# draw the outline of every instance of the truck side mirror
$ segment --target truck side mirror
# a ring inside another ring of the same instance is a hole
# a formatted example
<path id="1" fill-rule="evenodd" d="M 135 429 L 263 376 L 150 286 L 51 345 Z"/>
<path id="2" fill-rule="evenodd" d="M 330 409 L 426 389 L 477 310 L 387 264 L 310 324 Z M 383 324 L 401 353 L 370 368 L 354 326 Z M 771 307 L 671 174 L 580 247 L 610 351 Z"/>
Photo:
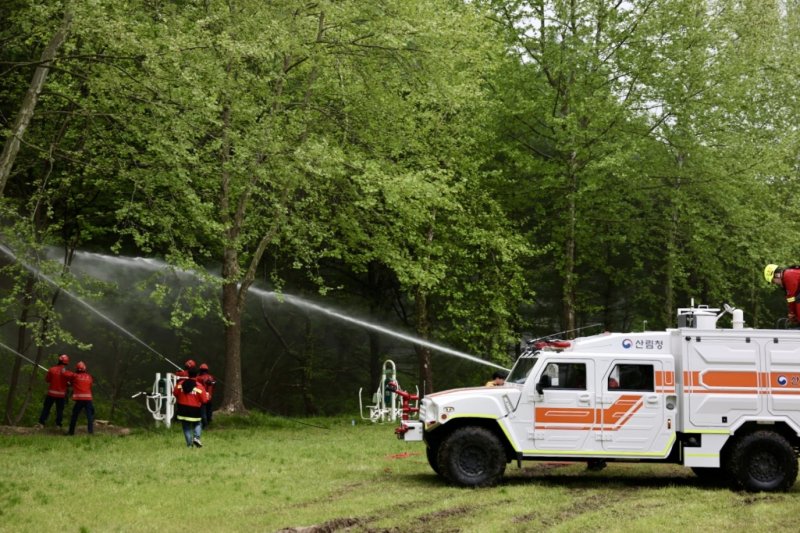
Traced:
<path id="1" fill-rule="evenodd" d="M 550 376 L 546 375 L 542 375 L 539 381 L 536 385 L 536 390 L 539 394 L 543 394 L 544 388 L 551 388 L 551 380 Z"/>

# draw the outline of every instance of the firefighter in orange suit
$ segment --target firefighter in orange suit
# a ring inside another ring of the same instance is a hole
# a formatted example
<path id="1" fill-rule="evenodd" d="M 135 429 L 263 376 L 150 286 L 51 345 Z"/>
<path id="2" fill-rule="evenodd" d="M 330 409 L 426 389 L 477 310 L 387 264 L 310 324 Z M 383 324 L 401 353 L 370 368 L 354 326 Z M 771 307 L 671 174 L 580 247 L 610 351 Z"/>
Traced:
<path id="1" fill-rule="evenodd" d="M 50 414 L 51 407 L 55 404 L 56 408 L 56 426 L 61 427 L 63 419 L 63 413 L 66 401 L 68 382 L 74 373 L 67 370 L 69 359 L 68 355 L 63 354 L 58 357 L 58 363 L 49 369 L 45 377 L 48 387 L 43 406 L 39 419 L 39 425 L 44 426 Z"/>
<path id="2" fill-rule="evenodd" d="M 212 405 L 214 388 L 216 384 L 216 380 L 214 376 L 209 373 L 209 368 L 207 364 L 204 363 L 200 365 L 197 380 L 205 389 L 207 393 L 207 402 L 201 406 L 201 416 L 203 429 L 207 428 L 210 424 L 212 420 L 213 409 Z"/>
<path id="3" fill-rule="evenodd" d="M 204 387 L 196 380 L 198 373 L 197 367 L 192 367 L 187 370 L 188 376 L 178 381 L 173 391 L 176 402 L 176 409 L 177 419 L 181 421 L 187 447 L 195 446 L 202 449 L 201 434 L 201 406 L 207 402 L 207 394 Z"/>
<path id="4" fill-rule="evenodd" d="M 175 375 L 179 378 L 184 378 L 188 377 L 190 369 L 195 368 L 196 370 L 196 364 L 194 360 L 190 359 L 184 363 L 184 369 L 175 372 Z"/>
<path id="5" fill-rule="evenodd" d="M 71 378 L 70 383 L 73 389 L 72 398 L 74 403 L 73 406 L 68 435 L 74 435 L 78 417 L 81 411 L 85 409 L 87 420 L 87 430 L 89 434 L 93 434 L 95 409 L 94 411 L 92 391 L 93 380 L 92 376 L 88 374 L 86 364 L 81 361 L 76 364 L 76 371 Z"/>

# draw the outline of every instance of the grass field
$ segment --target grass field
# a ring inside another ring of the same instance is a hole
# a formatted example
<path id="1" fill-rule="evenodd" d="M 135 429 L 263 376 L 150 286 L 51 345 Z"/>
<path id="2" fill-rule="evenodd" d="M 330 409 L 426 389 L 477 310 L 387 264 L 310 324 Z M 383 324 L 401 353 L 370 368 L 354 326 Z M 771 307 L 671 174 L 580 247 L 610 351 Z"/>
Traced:
<path id="1" fill-rule="evenodd" d="M 402 443 L 394 438 L 393 427 L 331 419 L 293 421 L 284 419 L 253 417 L 248 421 L 219 418 L 214 429 L 203 434 L 204 449 L 186 449 L 179 427 L 158 431 L 137 430 L 126 436 L 100 435 L 67 437 L 49 430 L 27 435 L 0 435 L 0 532 L 219 531 L 270 532 L 284 530 L 310 532 L 356 531 L 443 532 L 466 531 L 797 531 L 796 517 L 800 498 L 800 485 L 782 494 L 751 494 L 703 485 L 688 469 L 669 465 L 611 464 L 602 472 L 586 472 L 584 464 L 524 463 L 523 470 L 509 464 L 503 484 L 492 488 L 465 489 L 448 486 L 427 466 L 423 444 Z"/>

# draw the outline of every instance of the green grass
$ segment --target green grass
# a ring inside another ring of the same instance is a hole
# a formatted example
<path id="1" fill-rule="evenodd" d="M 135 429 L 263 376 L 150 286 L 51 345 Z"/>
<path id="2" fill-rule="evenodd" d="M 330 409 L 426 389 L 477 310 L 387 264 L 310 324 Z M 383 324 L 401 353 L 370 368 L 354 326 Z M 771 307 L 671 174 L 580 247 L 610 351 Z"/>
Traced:
<path id="1" fill-rule="evenodd" d="M 782 494 L 751 494 L 703 485 L 688 469 L 670 465 L 612 464 L 603 472 L 587 472 L 581 463 L 566 466 L 543 463 L 523 463 L 523 470 L 509 464 L 504 482 L 495 488 L 463 489 L 446 485 L 426 464 L 423 443 L 405 443 L 394 439 L 393 427 L 329 419 L 305 421 L 328 428 L 322 429 L 285 420 L 256 417 L 246 422 L 220 418 L 218 427 L 204 434 L 204 449 L 185 449 L 181 430 L 139 431 L 121 438 L 104 435 L 67 437 L 54 434 L 0 437 L 0 531 L 18 532 L 199 531 L 277 531 L 281 529 L 318 526 L 317 531 L 710 531 L 745 532 L 796 529 L 794 523 L 800 486 Z"/>

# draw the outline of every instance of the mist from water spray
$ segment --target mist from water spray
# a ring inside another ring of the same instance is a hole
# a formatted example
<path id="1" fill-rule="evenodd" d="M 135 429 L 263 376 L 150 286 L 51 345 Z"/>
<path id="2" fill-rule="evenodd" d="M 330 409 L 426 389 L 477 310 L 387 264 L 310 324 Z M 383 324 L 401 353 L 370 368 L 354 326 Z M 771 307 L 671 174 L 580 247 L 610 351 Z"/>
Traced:
<path id="1" fill-rule="evenodd" d="M 427 341 L 418 337 L 402 333 L 374 323 L 359 319 L 309 301 L 303 298 L 284 293 L 278 293 L 250 286 L 249 292 L 263 298 L 281 300 L 297 307 L 311 310 L 369 329 L 418 345 L 443 353 L 454 356 L 480 364 L 504 370 L 509 370 L 504 367 L 469 354 Z M 76 257 L 84 257 L 116 266 L 141 268 L 153 271 L 171 267 L 166 263 L 157 259 L 111 256 L 89 252 L 77 252 Z M 67 294 L 76 301 L 132 339 L 171 364 L 176 368 L 180 367 L 122 326 L 78 296 L 65 289 L 60 288 Z M 40 277 L 55 287 L 60 287 L 57 283 L 39 270 L 20 260 L 9 248 L 0 243 L 0 250 L 35 275 Z M 188 271 L 177 270 L 189 274 L 194 274 Z"/>
<path id="2" fill-rule="evenodd" d="M 171 364 L 177 369 L 181 367 L 153 348 L 134 334 L 116 322 L 108 316 L 81 298 L 59 284 L 37 268 L 27 264 L 15 255 L 14 252 L 4 245 L 0 243 L 0 251 L 21 265 L 35 276 L 44 280 L 51 285 L 59 289 L 69 296 L 74 301 L 80 304 L 93 313 L 113 326 L 133 340 L 140 344 L 150 351 Z"/>
<path id="3" fill-rule="evenodd" d="M 409 335 L 404 334 L 376 324 L 349 316 L 321 306 L 298 297 L 283 293 L 279 294 L 271 291 L 267 291 L 256 288 L 249 288 L 251 292 L 263 298 L 273 298 L 278 300 L 282 299 L 295 306 L 313 310 L 360 326 L 366 328 L 374 330 L 396 338 L 400 339 L 444 353 L 472 361 L 481 364 L 505 370 L 509 370 L 504 367 L 468 354 Z"/>
<path id="4" fill-rule="evenodd" d="M 330 316 L 339 320 L 358 325 L 365 328 L 380 332 L 389 336 L 432 349 L 439 352 L 458 357 L 481 364 L 504 370 L 509 370 L 504 367 L 466 353 L 462 352 L 410 335 L 402 333 L 378 324 L 355 318 L 351 316 L 309 301 L 303 298 L 289 294 L 270 291 L 251 286 L 247 291 L 262 298 L 282 300 L 296 307 L 307 309 Z M 101 261 L 122 267 L 145 268 L 149 270 L 159 270 L 172 267 L 166 263 L 157 259 L 141 258 L 128 258 L 116 256 L 109 256 L 95 253 L 81 252 L 80 254 L 92 259 Z M 184 270 L 175 269 L 179 272 L 199 277 L 196 273 Z"/>

